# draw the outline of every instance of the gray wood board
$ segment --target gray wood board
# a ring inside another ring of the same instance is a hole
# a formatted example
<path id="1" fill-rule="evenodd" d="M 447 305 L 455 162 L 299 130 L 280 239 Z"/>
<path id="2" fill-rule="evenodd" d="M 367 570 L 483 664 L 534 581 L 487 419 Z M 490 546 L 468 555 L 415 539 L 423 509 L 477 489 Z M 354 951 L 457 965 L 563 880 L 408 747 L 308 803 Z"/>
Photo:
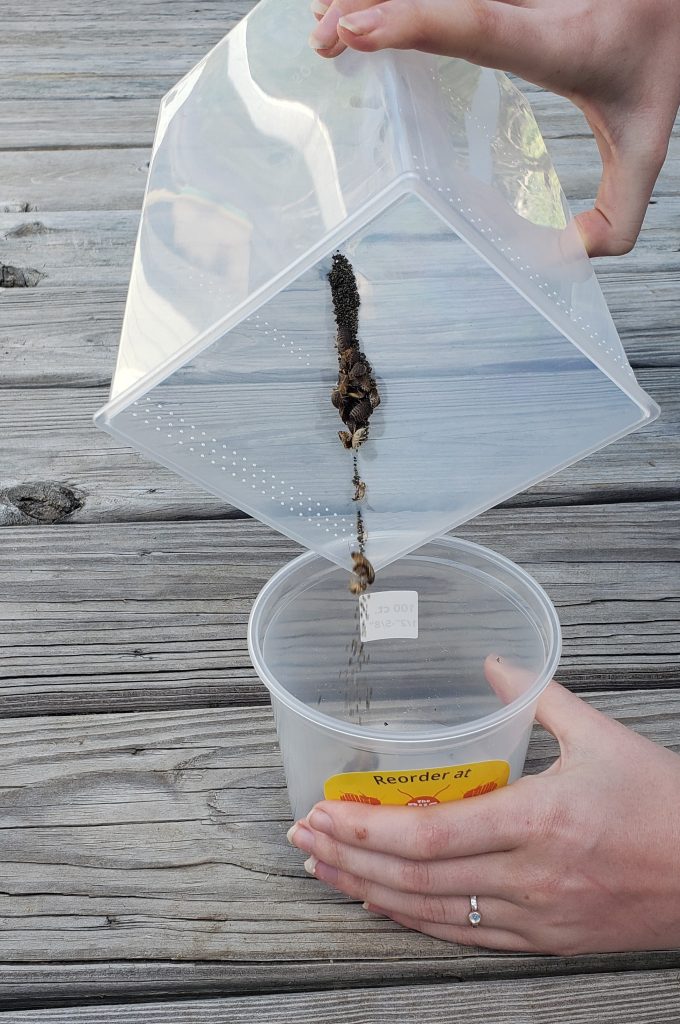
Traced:
<path id="1" fill-rule="evenodd" d="M 433 985 L 470 980 L 478 983 L 488 978 L 507 979 L 512 992 L 519 978 L 528 975 L 549 976 L 551 987 L 559 977 L 571 978 L 576 974 L 581 990 L 596 992 L 598 979 L 593 973 L 615 969 L 618 963 L 630 972 L 653 967 L 655 977 L 661 976 L 661 969 L 677 967 L 680 957 L 673 951 L 625 955 L 597 954 L 568 958 L 502 957 L 477 951 L 469 957 L 433 964 L 426 978 L 424 961 L 401 959 L 394 962 L 367 960 L 362 962 L 332 961 L 324 965 L 283 961 L 283 965 L 228 962 L 192 962 L 130 961 L 91 963 L 0 965 L 0 1008 L 41 1007 L 93 1003 L 170 998 L 185 1000 L 190 996 L 216 997 L 250 993 L 255 996 L 273 992 L 282 1001 L 281 993 L 316 990 L 323 985 L 326 1002 L 331 1002 L 337 989 L 354 989 L 366 986 L 399 986 L 415 981 Z M 399 993 L 392 987 L 389 996 L 399 1006 Z M 179 1006 L 167 1007 L 168 1015 L 173 1017 Z M 531 1018 L 520 1019 L 521 1024 L 531 1024 Z M 477 985 L 468 990 L 474 996 Z M 650 1006 L 657 1008 L 651 995 Z M 487 1013 L 486 1021 L 496 1020 Z M 526 1013 L 532 1004 L 525 1004 Z"/>
<path id="2" fill-rule="evenodd" d="M 367 914 L 361 908 L 304 875 L 301 855 L 284 840 L 290 817 L 270 710 L 246 708 L 225 714 L 220 709 L 37 719 L 0 722 L 0 845 L 2 864 L 0 963 L 139 960 L 230 961 L 232 974 L 252 981 L 262 967 L 279 962 L 280 987 L 287 988 L 285 963 L 309 964 L 308 986 L 337 982 L 336 960 L 363 965 L 357 981 L 400 978 L 399 961 L 407 960 L 410 979 L 440 980 L 443 966 L 462 978 L 476 972 L 475 951 L 431 939 Z M 651 739 L 680 748 L 680 693 L 660 691 L 589 695 L 593 704 Z M 580 958 L 508 957 L 486 953 L 484 977 L 577 970 Z M 528 772 L 543 770 L 556 755 L 556 741 L 537 728 L 529 751 Z M 583 958 L 588 970 L 639 965 L 640 954 L 611 954 L 603 958 Z M 664 953 L 645 955 L 647 966 L 668 966 Z M 0 1000 L 6 976 L 0 966 Z"/>
<path id="3" fill-rule="evenodd" d="M 18 123 L 16 104 L 40 98 L 46 123 L 54 125 L 56 145 L 64 144 L 64 120 L 74 129 L 73 121 L 58 105 L 64 99 L 88 104 L 101 103 L 121 102 L 114 119 L 120 123 L 126 115 L 125 101 L 149 98 L 153 103 L 185 73 L 254 5 L 246 0 L 233 0 L 229 4 L 176 2 L 164 5 L 155 0 L 142 0 L 138 5 L 126 0 L 117 6 L 115 16 L 94 12 L 84 4 L 45 5 L 45 0 L 20 17 L 11 13 L 3 19 L 0 121 L 5 117 L 9 125 Z M 555 122 L 557 133 L 582 134 L 589 132 L 583 115 L 563 98 L 555 97 L 531 85 L 525 85 L 545 133 L 549 135 Z M 82 125 L 87 132 L 87 108 L 72 108 Z M 35 137 L 26 132 L 23 136 L 35 148 Z M 41 14 L 41 6 L 49 13 L 49 25 Z M 32 119 L 37 120 L 41 113 L 31 108 Z M 26 62 L 30 60 L 31 74 L 26 75 Z M 64 62 L 68 62 L 69 75 L 64 75 Z M 305 11 L 309 24 L 313 28 L 312 16 Z M 153 131 L 155 117 L 147 130 Z M 73 31 L 76 18 L 79 31 Z M 71 145 L 74 136 L 66 135 Z"/>
<path id="4" fill-rule="evenodd" d="M 680 973 L 676 970 L 660 970 L 653 973 L 636 972 L 553 978 L 536 978 L 483 982 L 474 984 L 402 985 L 396 990 L 362 989 L 194 1001 L 59 1009 L 6 1013 L 5 1024 L 164 1024 L 170 1018 L 177 1024 L 287 1024 L 295 1020 L 309 1020 L 323 1024 L 366 1024 L 372 1022 L 395 1024 L 417 1020 L 423 1024 L 447 1024 L 453 1019 L 462 1024 L 590 1024 L 675 1024 L 680 1014 Z"/>
<path id="5" fill-rule="evenodd" d="M 142 201 L 151 148 L 145 146 L 137 148 L 104 148 L 69 150 L 0 151 L 0 212 L 17 212 L 27 206 L 34 212 L 96 210 L 138 210 Z M 565 192 L 571 201 L 591 201 L 597 191 L 600 175 L 599 157 L 594 139 L 557 138 L 550 141 L 549 148 Z M 654 189 L 655 206 L 662 199 L 680 195 L 680 136 L 672 137 L 668 158 Z M 647 221 L 648 229 L 655 223 L 662 229 L 665 205 L 661 204 L 661 211 L 650 209 Z M 626 260 L 618 259 L 617 266 L 621 269 L 636 258 L 630 255 Z M 663 249 L 663 241 L 659 236 L 655 243 Z"/>
<path id="6" fill-rule="evenodd" d="M 0 236 L 4 262 L 35 265 L 45 276 L 39 287 L 29 293 L 38 296 L 45 293 L 81 290 L 109 292 L 114 289 L 127 287 L 139 218 L 138 209 L 105 209 L 63 211 L 12 210 L 0 213 Z M 617 284 L 631 287 L 634 272 L 645 275 L 644 284 L 649 288 L 658 284 L 662 289 L 668 277 L 676 274 L 680 263 L 677 243 L 680 224 L 680 196 L 664 196 L 649 208 L 644 230 L 637 247 L 628 257 L 599 260 L 595 267 L 604 288 L 612 289 L 612 299 L 617 298 Z M 2 303 L 11 309 L 24 295 L 6 288 Z M 23 195 L 12 206 L 20 206 L 24 199 Z M 625 305 L 618 315 L 625 315 Z"/>
<path id="7" fill-rule="evenodd" d="M 64 149 L 119 146 L 135 147 L 152 145 L 160 99 L 225 34 L 221 29 L 182 34 L 182 25 L 168 22 L 129 23 L 128 33 L 118 24 L 108 31 L 106 42 L 84 37 L 68 44 L 67 55 L 50 18 L 49 27 L 44 20 L 42 32 L 30 32 L 30 22 L 25 26 L 23 43 L 13 44 L 3 19 L 2 67 L 0 109 L 0 150 Z M 542 134 L 549 144 L 552 138 L 587 138 L 593 135 L 582 113 L 565 99 L 548 92 L 534 90 L 529 98 Z M 63 74 L 64 59 L 71 60 L 70 82 L 53 96 L 50 89 L 52 79 Z M 108 88 L 101 89 L 102 47 L 107 46 L 104 77 Z M 33 72 L 27 88 L 25 68 L 29 52 Z M 44 90 L 36 104 L 37 82 Z M 99 79 L 99 87 L 89 91 L 94 78 Z M 19 98 L 16 94 L 28 91 L 29 98 Z M 225 16 L 224 31 L 230 26 Z M 138 88 L 138 81 L 150 83 Z M 112 89 L 110 78 L 117 80 Z"/>
<path id="8" fill-rule="evenodd" d="M 241 516 L 241 512 L 95 428 L 91 417 L 109 396 L 106 388 L 17 387 L 3 391 L 0 406 L 0 432 L 3 438 L 3 458 L 0 470 L 0 527 L 36 523 L 45 511 L 36 503 L 30 516 L 21 509 L 21 496 L 28 485 L 47 482 L 66 487 L 78 495 L 79 504 L 70 512 L 69 521 L 75 524 Z M 640 370 L 639 381 L 661 405 L 662 415 L 657 421 L 513 497 L 508 505 L 531 506 L 649 500 L 676 500 L 680 495 L 678 468 L 680 456 L 680 405 L 679 372 L 673 367 Z"/>
<path id="9" fill-rule="evenodd" d="M 245 628 L 253 599 L 271 574 L 301 550 L 294 544 L 253 520 L 223 522 L 118 524 L 104 526 L 9 528 L 4 531 L 0 559 L 4 591 L 0 607 L 0 707 L 5 716 L 267 703 L 267 693 L 249 664 Z M 565 648 L 558 676 L 575 689 L 674 686 L 678 681 L 680 595 L 677 504 L 658 503 L 590 507 L 492 510 L 456 533 L 501 552 L 526 567 L 549 591 L 562 621 Z"/>
<path id="10" fill-rule="evenodd" d="M 144 75 L 162 71 L 166 77 L 158 94 L 141 96 L 127 86 L 131 95 L 92 99 L 86 95 L 53 98 L 48 93 L 38 104 L 33 96 L 28 99 L 0 98 L 0 150 L 63 150 L 107 146 L 152 146 L 161 96 L 202 58 L 214 43 L 219 42 L 220 34 L 194 45 L 193 58 L 187 57 L 181 35 L 168 26 L 164 35 L 173 40 L 173 47 L 167 46 L 158 29 L 149 41 L 142 36 L 119 37 L 119 47 L 109 46 L 107 61 L 110 69 L 136 80 L 136 69 L 143 64 Z M 570 136 L 587 137 L 592 134 L 583 116 L 575 106 L 547 92 L 532 95 L 532 103 L 545 138 Z M 63 72 L 63 53 L 45 48 L 42 52 L 34 51 L 31 58 L 36 80 L 44 76 L 46 86 L 51 77 Z M 77 64 L 77 74 L 91 76 L 101 67 L 103 42 L 97 47 L 83 39 L 79 52 L 69 55 Z M 4 77 L 26 66 L 26 53 L 18 55 L 2 47 L 2 56 Z"/>
<path id="11" fill-rule="evenodd" d="M 139 213 L 125 210 L 59 212 L 35 211 L 0 213 L 0 246 L 4 263 L 37 269 L 44 275 L 35 288 L 0 289 L 0 348 L 4 356 L 0 370 L 0 387 L 107 386 L 114 366 Z M 629 356 L 634 367 L 677 366 L 680 362 L 677 283 L 680 266 L 677 241 L 680 230 L 680 198 L 661 198 L 651 209 L 637 249 L 627 258 L 598 261 L 598 275 Z M 144 176 L 137 150 L 129 173 Z M 17 207 L 27 201 L 23 192 L 5 205 Z M 57 165 L 54 174 L 71 174 Z"/>
<path id="12" fill-rule="evenodd" d="M 361 962 L 336 960 L 325 963 L 240 963 L 233 961 L 192 962 L 130 961 L 55 964 L 0 964 L 0 1008 L 67 1006 L 72 1014 L 73 1003 L 113 1003 L 131 1000 L 170 999 L 186 1000 L 190 996 L 210 997 L 211 1003 L 220 996 L 273 993 L 282 1004 L 282 993 L 323 989 L 327 1005 L 335 998 L 336 990 L 390 985 L 390 998 L 398 1007 L 400 993 L 393 988 L 415 982 L 435 985 L 470 980 L 478 983 L 464 990 L 474 997 L 480 983 L 488 978 L 503 979 L 498 988 L 514 992 L 519 979 L 525 976 L 549 977 L 550 988 L 562 977 L 577 982 L 580 991 L 597 993 L 599 978 L 592 973 L 622 967 L 631 972 L 652 968 L 654 973 L 644 978 L 661 978 L 663 968 L 674 968 L 669 977 L 676 976 L 680 955 L 673 951 L 623 954 L 596 954 L 573 957 L 500 956 L 472 950 L 470 956 L 427 963 L 422 959 L 385 961 L 367 959 Z M 490 1013 L 485 1007 L 486 1021 L 497 1021 L 500 992 Z M 603 1024 L 599 1002 L 586 1020 Z M 654 990 L 644 1001 L 658 1014 Z M 166 1005 L 166 1017 L 173 1017 L 182 1004 Z M 619 1005 L 615 1006 L 614 1022 L 623 1021 Z M 526 1014 L 533 1010 L 533 1004 L 525 1000 L 523 1008 Z M 519 1018 L 519 1024 L 532 1024 L 532 1017 Z M 623 982 L 628 975 L 618 974 Z"/>

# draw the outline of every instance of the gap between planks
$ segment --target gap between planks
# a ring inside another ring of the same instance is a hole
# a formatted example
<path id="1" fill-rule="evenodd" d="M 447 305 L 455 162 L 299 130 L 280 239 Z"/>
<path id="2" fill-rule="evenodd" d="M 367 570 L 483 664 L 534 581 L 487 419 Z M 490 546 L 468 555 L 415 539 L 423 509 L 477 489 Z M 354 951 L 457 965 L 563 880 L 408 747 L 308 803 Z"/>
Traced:
<path id="1" fill-rule="evenodd" d="M 261 994 L 243 997 L 98 1006 L 6 1013 L 5 1024 L 160 1024 L 172 1019 L 175 1024 L 283 1024 L 308 1020 L 318 1024 L 400 1024 L 416 1020 L 424 1024 L 448 1024 L 452 1019 L 464 1024 L 600 1024 L 676 1024 L 680 1016 L 680 975 L 677 969 L 597 975 L 579 975 L 498 981 L 477 981 L 471 985 L 452 984 L 445 978 L 440 984 L 388 986 L 384 988 L 351 988 L 338 991 L 338 983 L 344 972 L 340 969 L 336 978 L 322 992 Z"/>

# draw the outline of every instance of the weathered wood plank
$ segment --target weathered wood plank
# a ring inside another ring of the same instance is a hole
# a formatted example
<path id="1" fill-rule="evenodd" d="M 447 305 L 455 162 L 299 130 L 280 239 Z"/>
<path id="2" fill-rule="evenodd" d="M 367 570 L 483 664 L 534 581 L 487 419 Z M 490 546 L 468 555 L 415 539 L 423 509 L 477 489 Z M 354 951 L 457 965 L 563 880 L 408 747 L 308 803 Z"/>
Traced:
<path id="1" fill-rule="evenodd" d="M 44 211 L 14 209 L 25 203 L 32 207 L 37 196 L 23 193 L 6 212 L 0 211 L 0 235 L 4 260 L 10 262 L 41 261 L 51 287 L 62 289 L 69 281 L 69 272 L 81 267 L 85 275 L 80 284 L 127 284 L 130 262 L 139 222 L 139 209 L 84 209 Z M 674 274 L 680 264 L 677 244 L 677 231 L 680 226 L 680 196 L 660 196 L 649 208 L 644 228 L 635 251 L 627 257 L 601 259 L 594 265 L 605 287 L 617 279 L 625 281 L 635 268 L 640 273 Z M 131 165 L 136 176 L 139 201 L 144 184 L 145 164 L 137 165 L 137 150 Z M 66 154 L 59 154 L 52 170 L 55 174 Z M 88 159 L 101 160 L 101 153 L 88 151 Z M 108 277 L 102 273 L 102 268 L 108 268 Z M 677 152 L 680 158 L 680 139 Z M 114 185 L 107 178 L 106 185 Z"/>
<path id="2" fill-rule="evenodd" d="M 136 149 L 103 149 L 48 151 L 0 151 L 0 212 L 16 212 L 28 205 L 31 211 L 136 210 L 141 206 L 150 152 L 149 146 Z M 596 145 L 593 139 L 558 139 L 550 141 L 550 150 L 566 193 L 571 201 L 590 201 L 596 193 L 600 176 L 600 168 Z M 671 141 L 669 156 L 655 187 L 654 198 L 657 200 L 680 195 L 680 138 L 676 135 Z M 665 204 L 660 211 L 650 210 L 647 220 L 648 233 L 655 232 L 651 244 L 664 249 L 664 240 L 660 233 L 665 224 L 671 229 Z M 671 249 L 674 233 L 670 229 L 666 240 Z M 630 260 L 618 260 L 617 266 L 622 270 Z"/>
<path id="3" fill-rule="evenodd" d="M 0 212 L 16 212 L 27 206 L 29 211 L 136 210 L 141 206 L 148 169 L 150 150 L 147 146 L 141 148 L 46 151 L 0 151 Z"/>
<path id="4" fill-rule="evenodd" d="M 40 292 L 74 286 L 74 276 L 80 288 L 127 286 L 132 255 L 139 222 L 139 212 L 135 210 L 98 210 L 0 212 L 0 236 L 4 261 L 11 263 L 32 263 L 45 273 L 47 279 L 41 285 Z M 638 247 L 629 259 L 610 259 L 598 261 L 596 268 L 604 287 L 628 286 L 634 273 L 649 275 L 644 282 L 648 288 L 671 283 L 676 278 L 680 263 L 676 242 L 680 223 L 680 196 L 660 198 L 650 209 Z M 2 299 L 11 307 L 14 296 L 8 293 Z"/>
<path id="5" fill-rule="evenodd" d="M 479 952 L 469 958 L 431 963 L 429 973 L 423 960 L 400 959 L 391 968 L 382 961 L 367 960 L 360 962 L 330 961 L 326 964 L 293 963 L 288 960 L 278 964 L 252 963 L 243 966 L 236 962 L 181 962 L 143 961 L 53 964 L 0 964 L 0 1007 L 38 1007 L 122 1001 L 153 998 L 222 997 L 231 995 L 277 993 L 316 990 L 323 986 L 328 1002 L 338 989 L 355 989 L 367 986 L 405 985 L 412 981 L 436 984 L 473 980 L 479 983 L 488 978 L 512 979 L 513 993 L 519 978 L 528 975 L 550 976 L 550 987 L 561 977 L 578 976 L 583 991 L 588 992 L 594 980 L 592 974 L 623 966 L 630 972 L 652 967 L 655 974 L 644 974 L 646 978 L 658 977 L 662 968 L 676 968 L 679 960 L 677 951 L 628 954 L 623 965 L 618 954 L 615 962 L 609 953 L 568 958 L 500 957 Z M 486 1019 L 495 1022 L 499 999 Z M 399 1006 L 399 993 L 391 989 L 391 998 Z M 522 1024 L 530 1024 L 534 1018 L 520 1018 Z M 525 1000 L 524 1009 L 529 1013 L 532 1004 Z M 177 1008 L 175 1003 L 167 1016 L 173 1016 Z M 651 994 L 649 1006 L 656 1006 Z M 474 995 L 476 985 L 467 990 Z"/>
<path id="6" fill-rule="evenodd" d="M 225 17 L 224 28 L 214 26 L 196 33 L 182 31 L 182 25 L 151 20 L 145 33 L 143 23 L 129 22 L 125 33 L 117 21 L 106 33 L 106 22 L 101 27 L 102 35 L 82 33 L 65 48 L 57 33 L 43 23 L 41 31 L 27 24 L 14 44 L 3 23 L 2 69 L 1 84 L 8 79 L 0 100 L 0 149 L 67 149 L 76 147 L 151 146 L 161 96 L 214 46 L 238 19 Z M 564 98 L 542 91 L 530 91 L 529 98 L 545 140 L 558 138 L 585 139 L 593 135 L 582 113 Z M 50 82 L 62 73 L 66 58 L 70 63 L 71 78 L 65 96 L 63 87 L 54 98 L 50 91 Z M 34 85 L 27 99 L 17 97 L 24 94 L 26 60 L 30 59 L 33 81 L 41 83 L 42 95 L 37 105 Z M 89 88 L 93 78 L 101 78 L 104 48 L 106 90 Z M 152 77 L 154 92 L 137 88 L 137 82 Z"/>
<path id="7" fill-rule="evenodd" d="M 0 726 L 0 829 L 30 827 L 70 828 L 84 826 L 182 821 L 202 822 L 205 818 L 251 821 L 288 820 L 289 806 L 279 798 L 285 785 L 270 707 L 251 706 L 229 710 L 203 708 L 96 715 L 46 716 L 4 721 Z M 649 739 L 680 752 L 680 691 L 660 688 L 652 691 L 588 692 L 583 696 L 591 705 Z M 545 769 L 559 753 L 556 741 L 539 727 L 535 727 L 525 773 L 534 774 Z M 78 791 L 79 800 L 71 802 L 69 786 Z"/>
<path id="8" fill-rule="evenodd" d="M 286 963 L 284 973 L 280 965 L 252 964 L 130 962 L 126 963 L 80 964 L 2 965 L 3 978 L 0 993 L 0 1007 L 50 1007 L 85 1002 L 122 999 L 203 996 L 214 997 L 249 992 L 253 995 L 312 990 L 324 985 L 326 1001 L 330 1003 L 338 989 L 352 989 L 389 984 L 407 984 L 411 981 L 428 981 L 428 974 L 434 984 L 472 980 L 478 983 L 487 977 L 485 956 L 480 953 L 457 962 L 438 962 L 436 977 L 432 965 L 424 961 L 398 960 L 399 977 L 386 979 L 384 965 L 374 961 L 355 963 L 333 962 L 328 966 Z M 594 980 L 591 973 L 616 968 L 608 953 L 594 956 L 553 957 L 548 964 L 552 985 L 562 977 L 578 976 L 583 990 L 588 992 Z M 511 979 L 513 992 L 520 977 L 537 969 L 534 956 L 491 957 L 492 977 Z M 675 967 L 678 962 L 678 952 L 654 952 L 653 958 L 654 975 L 644 974 L 645 978 L 659 977 L 662 969 Z M 631 972 L 644 968 L 649 957 L 645 953 L 631 953 L 626 959 L 626 969 Z M 499 1000 L 497 996 L 496 1005 L 486 1020 L 495 1021 Z M 397 1007 L 399 992 L 389 992 Z M 523 1017 L 520 1024 L 533 1024 L 534 1019 Z M 178 1006 L 174 1003 L 167 1016 L 174 1016 Z M 524 1000 L 524 1012 L 534 1005 Z M 477 989 L 475 985 L 467 990 L 474 995 Z M 654 1007 L 653 994 L 649 996 L 649 1005 Z M 631 977 L 619 973 L 618 978 Z"/>
<path id="9" fill-rule="evenodd" d="M 105 402 L 108 392 L 102 388 L 17 388 L 3 392 L 0 408 L 0 432 L 3 438 L 3 464 L 0 470 L 0 527 L 32 522 L 20 509 L 8 489 L 39 481 L 51 481 L 68 487 L 79 495 L 79 503 L 68 519 L 75 523 L 94 523 L 215 517 L 241 515 L 226 504 L 95 429 L 91 416 Z M 680 458 L 680 393 L 676 369 L 639 370 L 639 381 L 661 405 L 663 415 L 656 422 L 516 496 L 509 504 L 527 506 L 645 500 L 676 500 L 680 494 L 677 466 Z M 59 365 L 62 356 L 50 353 L 51 365 Z"/>
<path id="10" fill-rule="evenodd" d="M 34 211 L 0 213 L 0 243 L 5 261 L 17 266 L 33 266 L 45 275 L 36 288 L 0 291 L 0 346 L 5 356 L 0 367 L 0 386 L 18 387 L 72 384 L 79 386 L 107 385 L 115 360 L 139 213 L 125 210 L 61 212 Z M 680 364 L 680 325 L 677 318 L 677 282 L 680 260 L 676 243 L 680 217 L 680 198 L 662 198 L 651 209 L 638 246 L 630 257 L 598 262 L 598 270 L 602 286 L 634 366 L 671 366 Z M 137 149 L 129 170 L 141 191 L 145 171 Z M 11 194 L 7 206 L 35 205 L 36 196 L 25 191 Z M 71 170 L 60 170 L 57 163 L 55 173 L 70 180 Z"/>
<path id="11" fill-rule="evenodd" d="M 96 295 L 75 285 L 53 290 L 47 277 L 34 289 L 22 289 L 0 296 L 0 349 L 4 355 L 0 367 L 0 388 L 61 387 L 108 387 L 116 356 L 125 302 L 126 285 L 98 289 Z M 632 269 L 619 279 L 602 280 L 603 287 L 631 361 L 635 368 L 677 367 L 680 362 L 680 322 L 677 317 L 676 272 L 636 271 Z"/>
<path id="12" fill-rule="evenodd" d="M 469 1024 L 561 1024 L 645 1024 L 675 1024 L 680 1013 L 680 974 L 676 969 L 649 973 L 603 974 L 599 976 L 483 982 L 470 985 L 400 985 L 398 991 L 368 989 L 288 995 L 277 995 L 196 1001 L 49 1010 L 6 1014 L 6 1024 L 163 1024 L 170 1018 L 177 1024 L 287 1024 L 294 1020 L 311 1020 L 320 1024 L 359 1024 L 368 1020 L 385 1024 L 402 1024 L 407 1020 L 417 1020 L 425 1024 L 448 1024 L 452 1019 Z"/>
<path id="13" fill-rule="evenodd" d="M 40 714 L 262 703 L 268 700 L 248 661 L 245 628 L 252 601 L 266 580 L 301 549 L 253 520 L 227 522 L 149 524 L 5 529 L 0 556 L 4 592 L 0 612 L 3 642 L 0 654 L 0 708 L 6 716 Z M 674 624 L 680 616 L 677 504 L 636 505 L 491 511 L 457 532 L 501 552 L 523 565 L 547 587 L 563 622 L 564 652 L 559 677 L 576 689 L 672 686 L 678 683 L 680 639 Z"/>
<path id="14" fill-rule="evenodd" d="M 364 964 L 363 979 L 377 981 L 378 973 L 366 975 L 366 960 L 382 967 L 382 980 L 403 978 L 399 961 L 408 960 L 409 978 L 440 980 L 443 964 L 462 978 L 477 970 L 473 950 L 434 941 L 373 917 L 303 874 L 300 855 L 284 841 L 289 815 L 270 711 L 251 708 L 227 715 L 218 710 L 33 719 L 0 722 L 0 802 L 2 874 L 0 962 L 144 960 L 229 960 L 246 981 L 282 957 L 288 963 L 307 962 L 312 982 L 320 987 L 334 977 L 334 960 Z M 680 747 L 680 693 L 591 695 L 591 702 L 653 739 Z M 486 977 L 558 971 L 569 962 L 563 960 L 486 955 Z M 529 754 L 528 771 L 541 770 L 556 755 L 556 742 L 537 729 Z M 611 955 L 605 958 L 581 958 L 589 970 L 639 963 L 639 955 Z M 647 954 L 647 965 L 668 965 L 668 957 Z M 280 984 L 288 988 L 284 970 L 280 968 Z M 0 967 L 0 999 L 5 975 Z M 567 969 L 578 969 L 579 957 Z"/>

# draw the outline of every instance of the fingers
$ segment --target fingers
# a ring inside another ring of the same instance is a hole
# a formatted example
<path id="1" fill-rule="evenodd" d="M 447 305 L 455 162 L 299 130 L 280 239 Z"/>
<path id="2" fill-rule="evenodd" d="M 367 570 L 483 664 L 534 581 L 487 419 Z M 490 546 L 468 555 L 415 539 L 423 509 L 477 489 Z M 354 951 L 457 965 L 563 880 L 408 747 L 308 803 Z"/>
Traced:
<path id="1" fill-rule="evenodd" d="M 341 870 L 312 856 L 306 863 L 306 869 L 317 878 L 353 899 L 379 906 L 391 914 L 396 913 L 438 924 L 465 925 L 470 908 L 469 895 L 458 895 L 454 896 L 403 892 L 376 881 Z M 483 911 L 483 919 L 496 927 L 521 933 L 532 924 L 528 911 L 508 901 L 486 895 L 480 901 Z"/>
<path id="2" fill-rule="evenodd" d="M 610 723 L 608 719 L 574 694 L 553 680 L 548 685 L 539 699 L 535 714 L 536 720 L 559 741 L 563 756 L 572 747 L 584 748 L 595 740 L 601 741 L 602 730 Z M 497 655 L 490 655 L 485 659 L 484 670 L 487 680 L 502 700 L 507 704 L 519 696 L 535 681 L 536 675 L 513 665 Z"/>
<path id="3" fill-rule="evenodd" d="M 490 896 L 512 899 L 513 894 L 520 891 L 522 879 L 518 878 L 510 853 L 491 853 L 473 857 L 463 857 L 447 860 L 410 860 L 406 858 L 369 850 L 339 842 L 322 833 L 313 831 L 301 825 L 291 831 L 290 840 L 292 844 L 310 854 L 317 860 L 340 876 L 350 876 L 362 879 L 366 884 L 404 893 L 415 893 L 424 896 L 464 896 L 471 891 L 482 891 Z M 368 899 L 375 895 L 363 891 L 349 893 L 357 898 Z M 323 879 L 335 884 L 327 873 Z"/>
<path id="4" fill-rule="evenodd" d="M 536 672 L 531 672 L 516 665 L 504 658 L 496 654 L 491 654 L 486 658 L 483 666 L 485 677 L 503 703 L 508 704 L 524 693 L 537 679 Z"/>
<path id="5" fill-rule="evenodd" d="M 313 0 L 312 11 L 316 14 L 321 15 L 319 23 L 310 36 L 309 40 L 310 44 L 323 57 L 335 57 L 347 47 L 345 41 L 339 38 L 338 25 L 339 19 L 349 11 L 359 12 L 371 6 L 377 0 L 335 0 L 322 12 L 323 0 Z"/>
<path id="6" fill-rule="evenodd" d="M 367 910 L 389 918 L 402 926 L 442 940 L 469 946 L 474 946 L 511 952 L 531 952 L 535 951 L 531 943 L 522 936 L 496 928 L 479 927 L 474 930 L 470 925 L 464 926 L 434 923 L 426 919 L 419 919 L 368 904 Z"/>
<path id="7" fill-rule="evenodd" d="M 626 127 L 623 141 L 614 147 L 598 128 L 592 124 L 603 164 L 603 172 L 594 208 L 575 217 L 589 256 L 623 255 L 632 249 L 638 237 L 655 183 L 666 156 L 667 140 L 649 140 L 643 126 L 632 120 Z"/>
<path id="8" fill-rule="evenodd" d="M 527 815 L 524 808 L 524 798 L 513 785 L 482 796 L 427 808 L 394 807 L 390 806 L 372 807 L 341 801 L 324 801 L 316 806 L 301 825 L 331 837 L 338 842 L 410 860 L 441 860 L 512 849 L 519 845 L 525 837 Z"/>
<path id="9" fill-rule="evenodd" d="M 362 52 L 390 48 L 411 48 L 444 55 L 462 57 L 475 63 L 517 71 L 545 59 L 543 20 L 527 3 L 502 3 L 497 0 L 388 0 L 379 4 L 368 0 L 335 0 L 322 25 L 322 44 L 330 51 L 338 38 L 340 46 L 347 45 Z"/>

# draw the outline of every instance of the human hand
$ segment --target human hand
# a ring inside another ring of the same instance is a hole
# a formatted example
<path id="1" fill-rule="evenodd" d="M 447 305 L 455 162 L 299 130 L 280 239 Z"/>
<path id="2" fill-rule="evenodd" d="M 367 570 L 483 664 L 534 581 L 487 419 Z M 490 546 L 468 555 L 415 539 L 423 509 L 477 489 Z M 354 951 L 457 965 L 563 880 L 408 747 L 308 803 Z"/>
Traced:
<path id="1" fill-rule="evenodd" d="M 466 59 L 472 63 L 503 69 L 570 99 L 584 114 L 594 134 L 604 166 L 594 208 L 577 216 L 576 221 L 590 256 L 619 255 L 631 250 L 639 233 L 651 193 L 666 156 L 669 138 L 680 101 L 680 13 L 677 0 L 420 0 L 333 0 L 329 7 L 321 0 L 313 0 L 312 9 L 320 21 L 309 41 L 322 56 L 335 57 L 347 47 L 366 52 L 389 48 L 409 48 Z"/>
<path id="2" fill-rule="evenodd" d="M 291 843 L 312 856 L 305 866 L 319 879 L 355 899 L 365 901 L 364 907 L 408 927 L 445 940 L 505 950 L 562 954 L 680 947 L 680 756 L 633 733 L 553 682 L 545 691 L 538 705 L 537 720 L 560 741 L 560 757 L 541 775 L 527 777 L 487 795 L 428 808 L 376 807 L 337 801 L 322 801 L 288 832 Z M 485 664 L 487 678 L 501 696 L 511 700 L 516 671 L 490 657 Z M 478 896 L 482 922 L 474 931 L 467 920 L 470 893 Z"/>

